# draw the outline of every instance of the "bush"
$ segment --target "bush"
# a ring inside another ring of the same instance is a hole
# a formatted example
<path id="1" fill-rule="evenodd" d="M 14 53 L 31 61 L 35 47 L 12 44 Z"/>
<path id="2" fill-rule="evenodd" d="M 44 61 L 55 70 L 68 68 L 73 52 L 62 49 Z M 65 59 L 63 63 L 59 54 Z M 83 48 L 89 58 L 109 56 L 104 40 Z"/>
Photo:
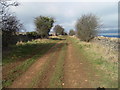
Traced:
<path id="1" fill-rule="evenodd" d="M 75 27 L 76 27 L 78 39 L 79 37 L 81 40 L 89 42 L 90 40 L 94 38 L 97 34 L 97 29 L 99 29 L 100 25 L 98 20 L 99 20 L 96 16 L 92 14 L 87 14 L 89 15 L 82 15 L 80 19 L 78 19 L 78 20 Z"/>
<path id="2" fill-rule="evenodd" d="M 34 32 L 27 32 L 26 35 L 30 38 L 34 39 L 41 38 L 41 37 L 37 32 L 33 31 Z"/>
<path id="3" fill-rule="evenodd" d="M 63 35 L 69 35 L 65 32 L 63 32 Z"/>

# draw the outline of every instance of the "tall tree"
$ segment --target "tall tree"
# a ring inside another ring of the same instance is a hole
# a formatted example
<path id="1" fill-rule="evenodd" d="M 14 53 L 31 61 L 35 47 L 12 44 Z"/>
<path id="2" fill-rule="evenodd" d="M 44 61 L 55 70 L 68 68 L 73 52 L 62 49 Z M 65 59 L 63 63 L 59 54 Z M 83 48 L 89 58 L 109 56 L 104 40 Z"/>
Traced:
<path id="1" fill-rule="evenodd" d="M 81 18 L 79 18 L 77 22 L 75 28 L 76 26 L 77 34 L 77 35 L 81 40 L 89 42 L 90 40 L 94 38 L 97 34 L 97 29 L 99 29 L 101 25 L 100 26 L 99 19 L 97 18 L 98 17 L 92 14 L 88 14 L 86 15 L 82 15 Z"/>
<path id="2" fill-rule="evenodd" d="M 64 35 L 64 28 L 62 26 L 58 25 L 56 25 L 53 30 L 54 30 L 55 34 L 58 35 Z"/>
<path id="3" fill-rule="evenodd" d="M 11 13 L 10 15 L 9 8 L 9 7 L 14 6 L 18 6 L 19 5 L 18 2 L 16 2 L 9 0 L 0 0 L 0 28 L 2 28 L 4 24 L 5 24 L 7 20 L 5 19 L 9 18 L 7 17 L 12 15 Z"/>
<path id="4" fill-rule="evenodd" d="M 40 17 L 36 17 L 34 21 L 35 23 L 37 32 L 41 35 L 42 38 L 48 38 L 50 30 L 53 26 L 54 21 L 55 22 L 53 18 L 44 16 L 38 16 Z"/>
<path id="5" fill-rule="evenodd" d="M 2 38 L 3 44 L 2 42 L 3 46 L 4 47 L 6 47 L 13 42 L 11 42 L 13 38 L 13 37 L 16 33 L 17 32 L 21 29 L 22 29 L 22 25 L 19 20 L 17 20 L 16 16 L 14 16 L 9 12 L 9 8 L 12 6 L 18 6 L 18 3 L 10 0 L 0 0 L 0 7 L 1 5 L 0 12 L 0 19 L 1 17 L 0 22 L 0 28 L 2 31 Z"/>

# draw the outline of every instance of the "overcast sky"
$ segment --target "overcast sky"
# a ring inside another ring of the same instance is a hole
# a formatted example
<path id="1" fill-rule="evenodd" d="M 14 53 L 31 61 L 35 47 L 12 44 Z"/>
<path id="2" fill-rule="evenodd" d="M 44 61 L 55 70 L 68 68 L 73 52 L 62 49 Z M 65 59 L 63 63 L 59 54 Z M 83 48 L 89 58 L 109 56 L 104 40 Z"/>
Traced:
<path id="1" fill-rule="evenodd" d="M 18 19 L 23 23 L 27 31 L 31 31 L 35 30 L 34 19 L 36 17 L 41 15 L 45 16 L 49 16 L 54 17 L 56 21 L 54 25 L 59 24 L 63 26 L 67 32 L 71 29 L 75 29 L 75 24 L 77 19 L 81 17 L 81 15 L 86 14 L 92 13 L 99 17 L 100 19 L 100 23 L 104 24 L 103 25 L 102 28 L 104 28 L 106 30 L 113 30 L 118 28 L 118 3 L 116 2 L 20 2 L 20 6 L 11 8 L 12 12 L 15 12 L 15 15 L 17 15 Z"/>

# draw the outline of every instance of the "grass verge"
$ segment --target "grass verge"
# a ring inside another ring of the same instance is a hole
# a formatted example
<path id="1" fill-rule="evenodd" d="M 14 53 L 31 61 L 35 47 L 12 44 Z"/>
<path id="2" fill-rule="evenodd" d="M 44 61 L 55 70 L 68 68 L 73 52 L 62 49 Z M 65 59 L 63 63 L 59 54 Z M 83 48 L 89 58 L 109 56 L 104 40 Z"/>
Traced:
<path id="1" fill-rule="evenodd" d="M 107 60 L 101 55 L 97 53 L 95 53 L 100 51 L 95 51 L 97 52 L 93 51 L 94 47 L 95 49 L 94 45 L 91 45 L 93 44 L 83 42 L 75 38 L 70 37 L 69 39 L 68 37 L 69 41 L 71 41 L 78 52 L 79 54 L 79 52 L 83 54 L 87 61 L 88 62 L 94 67 L 95 74 L 99 76 L 100 77 L 99 80 L 93 80 L 92 82 L 93 77 L 91 77 L 91 83 L 93 83 L 93 87 L 96 87 L 94 88 L 98 87 L 113 88 L 118 88 L 118 64 L 116 63 L 111 62 Z"/>

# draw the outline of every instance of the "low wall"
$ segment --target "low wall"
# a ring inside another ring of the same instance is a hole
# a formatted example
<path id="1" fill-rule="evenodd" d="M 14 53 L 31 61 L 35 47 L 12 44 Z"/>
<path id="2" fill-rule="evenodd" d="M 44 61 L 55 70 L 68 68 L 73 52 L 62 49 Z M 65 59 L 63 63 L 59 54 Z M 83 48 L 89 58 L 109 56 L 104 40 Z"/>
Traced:
<path id="1" fill-rule="evenodd" d="M 106 37 L 99 36 L 97 37 L 96 37 L 91 41 L 95 42 L 100 43 L 98 44 L 104 45 L 104 46 L 109 48 L 113 50 L 118 50 L 120 47 L 120 39 L 116 38 Z"/>

